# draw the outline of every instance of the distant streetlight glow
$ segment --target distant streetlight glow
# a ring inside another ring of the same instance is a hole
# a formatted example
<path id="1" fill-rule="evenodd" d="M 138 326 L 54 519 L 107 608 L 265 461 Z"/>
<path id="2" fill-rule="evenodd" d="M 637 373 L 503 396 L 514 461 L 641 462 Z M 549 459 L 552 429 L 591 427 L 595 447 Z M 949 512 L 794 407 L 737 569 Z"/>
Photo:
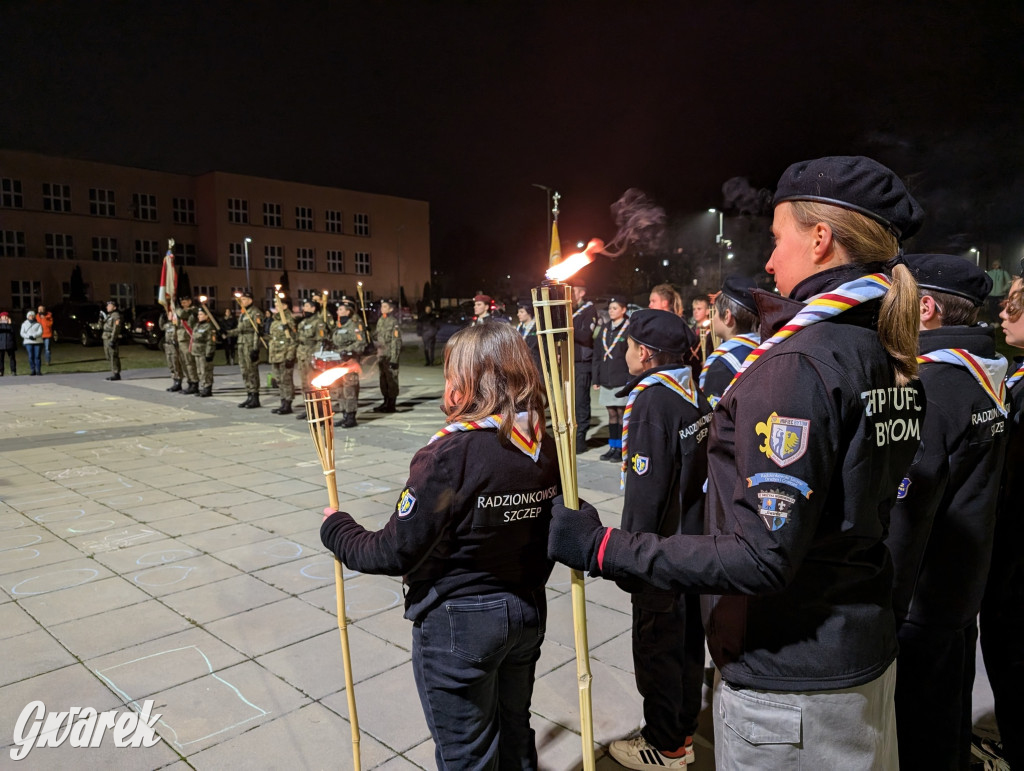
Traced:
<path id="1" fill-rule="evenodd" d="M 252 237 L 245 237 L 244 242 L 245 265 L 246 273 L 246 281 L 247 287 L 251 292 L 252 287 L 249 268 L 249 245 L 252 241 Z"/>

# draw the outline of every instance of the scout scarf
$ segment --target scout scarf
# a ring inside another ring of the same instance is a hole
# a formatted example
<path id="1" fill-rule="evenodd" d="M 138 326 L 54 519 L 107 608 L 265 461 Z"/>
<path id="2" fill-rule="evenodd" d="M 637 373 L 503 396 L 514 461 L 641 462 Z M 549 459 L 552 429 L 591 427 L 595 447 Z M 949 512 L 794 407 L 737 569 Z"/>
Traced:
<path id="1" fill-rule="evenodd" d="M 1008 389 L 1013 387 L 1017 382 L 1024 378 L 1024 363 L 1022 366 L 1015 371 L 1006 381 L 1006 386 Z"/>
<path id="2" fill-rule="evenodd" d="M 592 301 L 588 301 L 578 308 L 573 314 L 573 318 L 575 318 L 581 313 L 585 310 L 593 305 Z"/>
<path id="3" fill-rule="evenodd" d="M 697 407 L 697 394 L 692 381 L 691 372 L 689 366 L 676 369 L 664 370 L 653 374 L 640 381 L 630 392 L 623 415 L 621 439 L 622 443 L 622 459 L 620 479 L 620 489 L 624 489 L 629 460 L 628 443 L 628 426 L 633 405 L 638 395 L 647 388 L 654 385 L 664 385 L 693 405 Z"/>
<path id="4" fill-rule="evenodd" d="M 530 426 L 527 412 L 521 412 L 516 415 L 509 438 L 514 446 L 528 456 L 535 462 L 539 459 L 543 434 L 543 429 L 539 417 L 534 425 Z M 433 435 L 427 444 L 430 444 L 450 434 L 462 431 L 467 431 L 500 427 L 503 419 L 500 415 L 494 414 L 477 421 L 462 421 L 450 424 Z"/>
<path id="5" fill-rule="evenodd" d="M 517 326 L 517 330 L 523 339 L 526 339 L 534 330 L 535 324 L 535 320 L 531 320 L 528 324 L 522 322 Z"/>
<path id="6" fill-rule="evenodd" d="M 1007 417 L 1008 411 L 1006 404 L 1006 383 L 1003 382 L 1008 366 L 1006 359 L 1001 356 L 995 359 L 988 359 L 975 356 L 963 349 L 941 349 L 917 357 L 918 363 L 946 363 L 966 369 L 977 381 L 983 390 L 992 400 L 1003 417 Z"/>
<path id="7" fill-rule="evenodd" d="M 605 327 L 602 338 L 602 344 L 604 351 L 603 356 L 603 360 L 607 360 L 612 357 L 612 352 L 615 347 L 623 338 L 628 327 L 629 323 L 628 319 L 624 319 L 614 339 L 609 346 L 608 341 L 608 335 L 613 329 L 611 325 Z"/>
<path id="8" fill-rule="evenodd" d="M 891 285 L 891 281 L 884 273 L 873 273 L 843 284 L 832 291 L 813 296 L 801 311 L 777 331 L 775 335 L 763 342 L 748 355 L 742 366 L 730 383 L 730 388 L 753 363 L 771 348 L 802 329 L 819 321 L 832 318 L 865 302 L 882 297 Z"/>
<path id="9" fill-rule="evenodd" d="M 713 362 L 720 358 L 733 374 L 737 373 L 742 367 L 743 361 L 748 353 L 757 348 L 760 342 L 760 336 L 753 334 L 736 335 L 718 346 L 707 358 L 699 376 L 699 387 L 704 390 L 707 373 Z M 721 397 L 708 396 L 709 400 L 714 407 Z M 740 354 L 744 358 L 739 358 L 736 354 Z"/>

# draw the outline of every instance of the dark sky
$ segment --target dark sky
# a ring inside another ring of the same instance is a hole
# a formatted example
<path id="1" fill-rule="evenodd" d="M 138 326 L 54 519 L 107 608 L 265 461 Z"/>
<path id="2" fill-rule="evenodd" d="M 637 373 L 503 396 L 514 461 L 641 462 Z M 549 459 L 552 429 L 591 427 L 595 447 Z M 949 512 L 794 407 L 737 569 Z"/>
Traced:
<path id="1" fill-rule="evenodd" d="M 907 178 L 929 215 L 920 248 L 953 250 L 988 241 L 1017 254 L 1024 242 L 1024 18 L 1019 2 L 702 2 L 698 1 L 540 2 L 30 2 L 0 2 L 0 37 L 6 67 L 0 83 L 0 146 L 187 173 L 216 169 L 418 198 L 431 202 L 434 267 L 448 272 L 471 265 L 472 280 L 517 269 L 532 273 L 546 251 L 545 194 L 532 183 L 549 185 L 563 194 L 560 227 L 566 241 L 615 234 L 608 207 L 629 187 L 641 188 L 666 209 L 671 220 L 722 205 L 722 183 L 737 175 L 770 189 L 788 163 L 827 154 L 871 154 Z"/>

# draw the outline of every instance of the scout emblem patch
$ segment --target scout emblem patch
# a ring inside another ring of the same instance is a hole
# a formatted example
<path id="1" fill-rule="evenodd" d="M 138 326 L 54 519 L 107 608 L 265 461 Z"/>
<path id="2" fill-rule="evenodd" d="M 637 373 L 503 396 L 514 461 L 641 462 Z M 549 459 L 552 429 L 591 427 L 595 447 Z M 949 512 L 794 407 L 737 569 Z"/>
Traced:
<path id="1" fill-rule="evenodd" d="M 784 467 L 793 463 L 805 454 L 808 446 L 810 420 L 781 417 L 773 412 L 766 422 L 758 423 L 755 428 L 757 434 L 765 436 L 765 441 L 760 450 L 778 466 Z"/>
<path id="2" fill-rule="evenodd" d="M 399 499 L 397 507 L 397 513 L 400 518 L 409 518 L 415 511 L 416 504 L 417 500 L 414 492 L 412 488 L 406 488 L 402 493 Z"/>
<path id="3" fill-rule="evenodd" d="M 650 463 L 649 458 L 638 453 L 633 456 L 632 461 L 632 470 L 639 476 L 646 474 L 649 469 Z"/>
<path id="4" fill-rule="evenodd" d="M 769 531 L 779 531 L 786 523 L 790 512 L 796 499 L 775 489 L 757 493 L 760 503 L 759 512 Z"/>
<path id="5" fill-rule="evenodd" d="M 899 486 L 897 495 L 897 499 L 905 499 L 908 493 L 911 481 L 908 477 L 904 477 Z"/>

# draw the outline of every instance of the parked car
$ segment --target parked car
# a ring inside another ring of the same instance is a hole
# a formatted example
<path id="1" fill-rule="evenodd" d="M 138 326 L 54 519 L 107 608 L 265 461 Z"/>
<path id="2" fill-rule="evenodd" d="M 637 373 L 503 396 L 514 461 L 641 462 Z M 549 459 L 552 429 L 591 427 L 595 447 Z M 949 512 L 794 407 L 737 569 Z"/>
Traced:
<path id="1" fill-rule="evenodd" d="M 64 302 L 49 308 L 54 320 L 53 329 L 55 342 L 65 341 L 69 342 L 76 341 L 87 347 L 102 344 L 103 319 L 105 318 L 105 304 L 90 302 Z M 122 310 L 121 342 L 131 341 L 130 330 L 130 311 Z"/>
<path id="2" fill-rule="evenodd" d="M 161 346 L 163 339 L 163 333 L 160 327 L 160 320 L 166 310 L 161 306 L 155 305 L 136 306 L 134 322 L 130 326 L 130 336 L 137 343 L 143 344 L 148 348 L 154 350 Z"/>

